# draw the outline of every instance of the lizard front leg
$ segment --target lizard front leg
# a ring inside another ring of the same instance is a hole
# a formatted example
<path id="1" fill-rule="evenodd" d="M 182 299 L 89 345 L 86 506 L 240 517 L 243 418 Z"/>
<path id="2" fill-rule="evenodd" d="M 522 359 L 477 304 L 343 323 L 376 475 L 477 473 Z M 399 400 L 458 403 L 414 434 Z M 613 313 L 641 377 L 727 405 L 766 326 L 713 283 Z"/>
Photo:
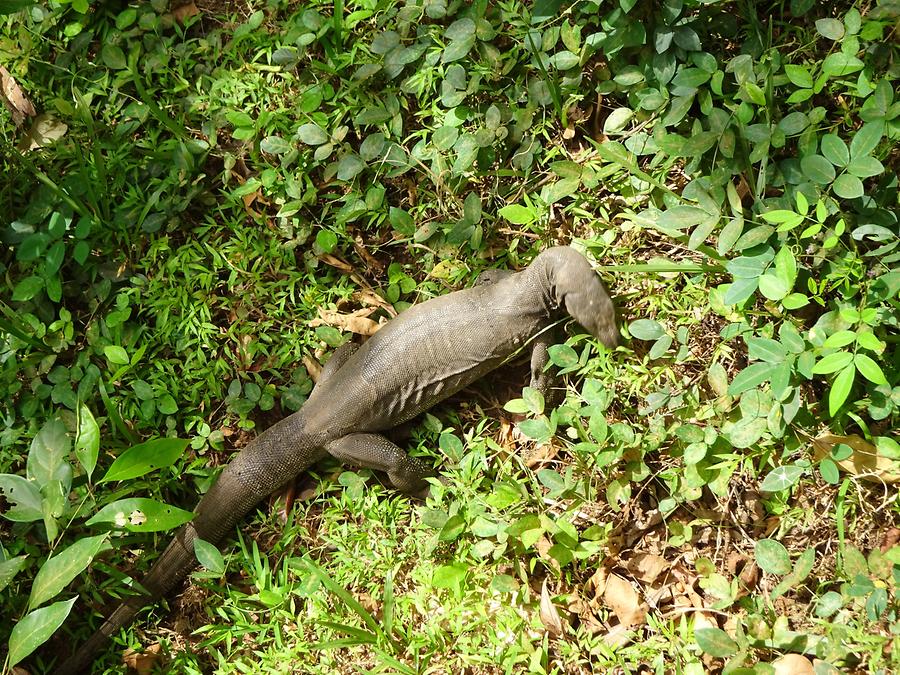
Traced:
<path id="1" fill-rule="evenodd" d="M 532 351 L 530 365 L 531 377 L 529 386 L 538 391 L 543 395 L 547 407 L 556 407 L 564 397 L 560 379 L 553 369 L 546 368 L 550 362 L 549 353 L 549 347 L 561 341 L 559 331 L 554 328 L 549 328 L 536 336 L 532 341 Z"/>
<path id="2" fill-rule="evenodd" d="M 384 472 L 394 488 L 410 495 L 423 497 L 427 495 L 429 486 L 425 479 L 436 475 L 433 467 L 420 459 L 411 457 L 401 448 L 380 434 L 370 433 L 353 433 L 328 443 L 324 448 L 328 453 L 343 462 Z"/>

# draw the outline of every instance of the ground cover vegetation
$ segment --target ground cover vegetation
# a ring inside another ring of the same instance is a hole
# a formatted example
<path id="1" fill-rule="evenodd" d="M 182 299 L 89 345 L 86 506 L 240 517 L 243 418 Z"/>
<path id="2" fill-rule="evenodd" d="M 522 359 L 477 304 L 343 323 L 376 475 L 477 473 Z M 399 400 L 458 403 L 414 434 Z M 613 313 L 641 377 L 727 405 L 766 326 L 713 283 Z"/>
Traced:
<path id="1" fill-rule="evenodd" d="M 170 672 L 347 672 L 885 672 L 898 671 L 900 524 L 898 516 L 898 268 L 899 4 L 893 0 L 854 3 L 601 0 L 551 1 L 368 0 L 168 3 L 0 1 L 0 145 L 0 536 L 0 630 L 6 671 L 50 672 L 151 561 L 236 447 L 304 402 L 319 366 L 336 346 L 414 303 L 470 283 L 485 267 L 519 268 L 546 245 L 568 242 L 592 256 L 621 308 L 623 344 L 611 353 L 573 327 L 550 355 L 568 384 L 556 405 L 522 386 L 527 368 L 514 366 L 417 420 L 405 444 L 432 459 L 450 479 L 424 504 L 390 493 L 371 474 L 326 463 L 302 481 L 293 509 L 263 508 L 223 551 L 199 544 L 200 569 L 170 605 L 150 608 L 96 662 L 96 673 L 159 666 Z"/>

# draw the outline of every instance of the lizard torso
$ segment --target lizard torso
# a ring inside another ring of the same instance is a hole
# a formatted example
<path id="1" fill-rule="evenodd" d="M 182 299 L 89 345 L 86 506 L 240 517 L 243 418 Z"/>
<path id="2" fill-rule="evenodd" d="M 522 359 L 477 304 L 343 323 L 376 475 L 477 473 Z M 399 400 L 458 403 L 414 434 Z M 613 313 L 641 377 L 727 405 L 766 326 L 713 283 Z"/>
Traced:
<path id="1" fill-rule="evenodd" d="M 109 636 L 128 624 L 141 606 L 166 594 L 196 566 L 192 542 L 198 538 L 217 544 L 259 501 L 327 454 L 358 464 L 386 471 L 393 482 L 408 492 L 418 491 L 432 471 L 420 461 L 408 458 L 399 448 L 377 434 L 409 420 L 496 368 L 542 331 L 559 315 L 566 312 L 607 345 L 614 346 L 617 337 L 613 304 L 586 259 L 572 248 L 558 247 L 545 250 L 524 271 L 500 276 L 495 282 L 444 295 L 413 306 L 388 323 L 319 383 L 302 409 L 272 426 L 237 454 L 197 506 L 194 521 L 184 525 L 141 582 L 149 594 L 124 601 L 94 635 L 56 672 L 77 673 L 87 667 L 93 654 Z"/>

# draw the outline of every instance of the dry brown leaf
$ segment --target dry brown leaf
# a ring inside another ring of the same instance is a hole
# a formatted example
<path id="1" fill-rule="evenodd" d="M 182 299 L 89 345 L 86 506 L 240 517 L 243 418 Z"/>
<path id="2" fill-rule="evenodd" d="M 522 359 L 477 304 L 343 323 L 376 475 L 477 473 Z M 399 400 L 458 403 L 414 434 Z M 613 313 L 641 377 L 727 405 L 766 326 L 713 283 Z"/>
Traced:
<path id="1" fill-rule="evenodd" d="M 44 113 L 36 117 L 28 131 L 26 132 L 17 145 L 17 149 L 22 153 L 48 146 L 53 142 L 63 137 L 66 133 L 68 129 L 68 125 L 48 114 Z"/>
<path id="2" fill-rule="evenodd" d="M 882 543 L 879 548 L 883 552 L 885 552 L 900 542 L 900 528 L 892 527 L 885 532 Z"/>
<path id="3" fill-rule="evenodd" d="M 542 535 L 534 544 L 534 548 L 540 557 L 555 570 L 561 570 L 558 561 L 549 554 L 549 551 L 553 545 L 547 537 Z"/>
<path id="4" fill-rule="evenodd" d="M 706 612 L 700 611 L 693 613 L 694 623 L 694 632 L 701 628 L 719 628 L 718 624 L 713 616 Z"/>
<path id="5" fill-rule="evenodd" d="M 646 610 L 641 604 L 640 597 L 631 584 L 623 578 L 615 574 L 611 574 L 607 579 L 603 597 L 604 602 L 614 613 L 621 624 L 627 627 L 645 622 Z"/>
<path id="6" fill-rule="evenodd" d="M 895 483 L 900 482 L 900 465 L 895 461 L 878 454 L 876 447 L 857 435 L 838 436 L 827 434 L 812 440 L 816 458 L 821 459 L 830 455 L 833 448 L 839 444 L 845 444 L 853 450 L 853 454 L 848 458 L 836 462 L 840 468 L 847 472 L 873 482 Z"/>
<path id="7" fill-rule="evenodd" d="M 310 377 L 314 382 L 318 382 L 322 369 L 322 365 L 311 356 L 306 354 L 302 357 L 302 361 Z"/>
<path id="8" fill-rule="evenodd" d="M 525 457 L 524 462 L 525 466 L 532 470 L 557 456 L 558 452 L 558 448 L 553 443 L 545 443 L 536 447 Z"/>
<path id="9" fill-rule="evenodd" d="M 552 601 L 548 592 L 546 579 L 544 579 L 541 592 L 540 609 L 540 619 L 547 630 L 552 636 L 557 637 L 563 633 L 563 623 L 558 611 Z"/>
<path id="10" fill-rule="evenodd" d="M 621 624 L 619 624 L 610 629 L 603 637 L 604 642 L 611 648 L 616 649 L 624 647 L 632 641 L 633 633 L 629 628 Z"/>
<path id="11" fill-rule="evenodd" d="M 601 598 L 605 591 L 608 574 L 607 568 L 602 567 L 597 569 L 585 584 L 585 591 L 593 591 L 593 597 L 595 600 Z"/>
<path id="12" fill-rule="evenodd" d="M 639 552 L 627 562 L 626 567 L 633 575 L 636 578 L 648 584 L 652 584 L 662 572 L 668 568 L 669 564 L 665 559 L 660 556 L 643 552 Z"/>
<path id="13" fill-rule="evenodd" d="M 245 212 L 252 217 L 256 218 L 260 218 L 263 216 L 251 206 L 258 200 L 262 202 L 262 196 L 260 191 L 257 190 L 251 193 L 243 195 L 242 199 L 244 206 Z"/>
<path id="14" fill-rule="evenodd" d="M 326 325 L 364 336 L 370 336 L 377 332 L 381 326 L 377 322 L 367 317 L 377 309 L 370 307 L 357 310 L 348 314 L 344 314 L 331 310 L 319 309 L 319 317 L 310 321 L 310 326 L 315 327 Z"/>
<path id="15" fill-rule="evenodd" d="M 319 260 L 348 274 L 353 273 L 353 267 L 348 263 L 330 254 L 323 254 L 319 256 Z"/>
<path id="16" fill-rule="evenodd" d="M 806 657 L 796 654 L 786 654 L 771 663 L 776 675 L 814 675 L 815 671 L 813 665 Z"/>
<path id="17" fill-rule="evenodd" d="M 364 242 L 361 236 L 357 235 L 353 240 L 354 249 L 357 253 L 365 262 L 368 266 L 370 270 L 375 270 L 376 272 L 380 272 L 384 269 L 384 265 L 367 251 L 365 247 Z"/>
<path id="18" fill-rule="evenodd" d="M 10 73 L 2 66 L 0 66 L 0 97 L 5 105 L 10 111 L 14 123 L 16 127 L 21 126 L 26 117 L 35 117 L 36 111 L 32 103 Z"/>
<path id="19" fill-rule="evenodd" d="M 176 22 L 183 25 L 188 18 L 199 15 L 200 11 L 194 2 L 190 2 L 190 3 L 178 6 L 171 11 L 172 15 Z"/>
<path id="20" fill-rule="evenodd" d="M 373 306 L 382 309 L 392 317 L 397 316 L 397 312 L 391 304 L 372 290 L 367 288 L 363 288 L 355 292 L 353 295 L 354 300 L 360 304 L 366 306 Z"/>
<path id="21" fill-rule="evenodd" d="M 160 651 L 161 647 L 160 643 L 155 643 L 142 652 L 137 651 L 129 648 L 123 655 L 123 662 L 128 668 L 136 671 L 140 675 L 149 675 L 160 656 Z"/>

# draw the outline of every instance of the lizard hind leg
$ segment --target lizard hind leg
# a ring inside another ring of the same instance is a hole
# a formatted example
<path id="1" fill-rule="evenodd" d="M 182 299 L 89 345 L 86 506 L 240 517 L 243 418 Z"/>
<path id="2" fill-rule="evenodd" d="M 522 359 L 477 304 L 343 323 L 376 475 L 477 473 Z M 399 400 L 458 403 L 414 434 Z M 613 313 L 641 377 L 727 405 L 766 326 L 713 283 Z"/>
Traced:
<path id="1" fill-rule="evenodd" d="M 425 479 L 436 475 L 433 467 L 420 459 L 411 457 L 401 448 L 382 435 L 371 433 L 354 433 L 332 441 L 325 446 L 325 450 L 334 457 L 346 463 L 385 472 L 392 486 L 402 492 L 415 496 L 424 497 L 428 492 L 429 485 Z"/>

